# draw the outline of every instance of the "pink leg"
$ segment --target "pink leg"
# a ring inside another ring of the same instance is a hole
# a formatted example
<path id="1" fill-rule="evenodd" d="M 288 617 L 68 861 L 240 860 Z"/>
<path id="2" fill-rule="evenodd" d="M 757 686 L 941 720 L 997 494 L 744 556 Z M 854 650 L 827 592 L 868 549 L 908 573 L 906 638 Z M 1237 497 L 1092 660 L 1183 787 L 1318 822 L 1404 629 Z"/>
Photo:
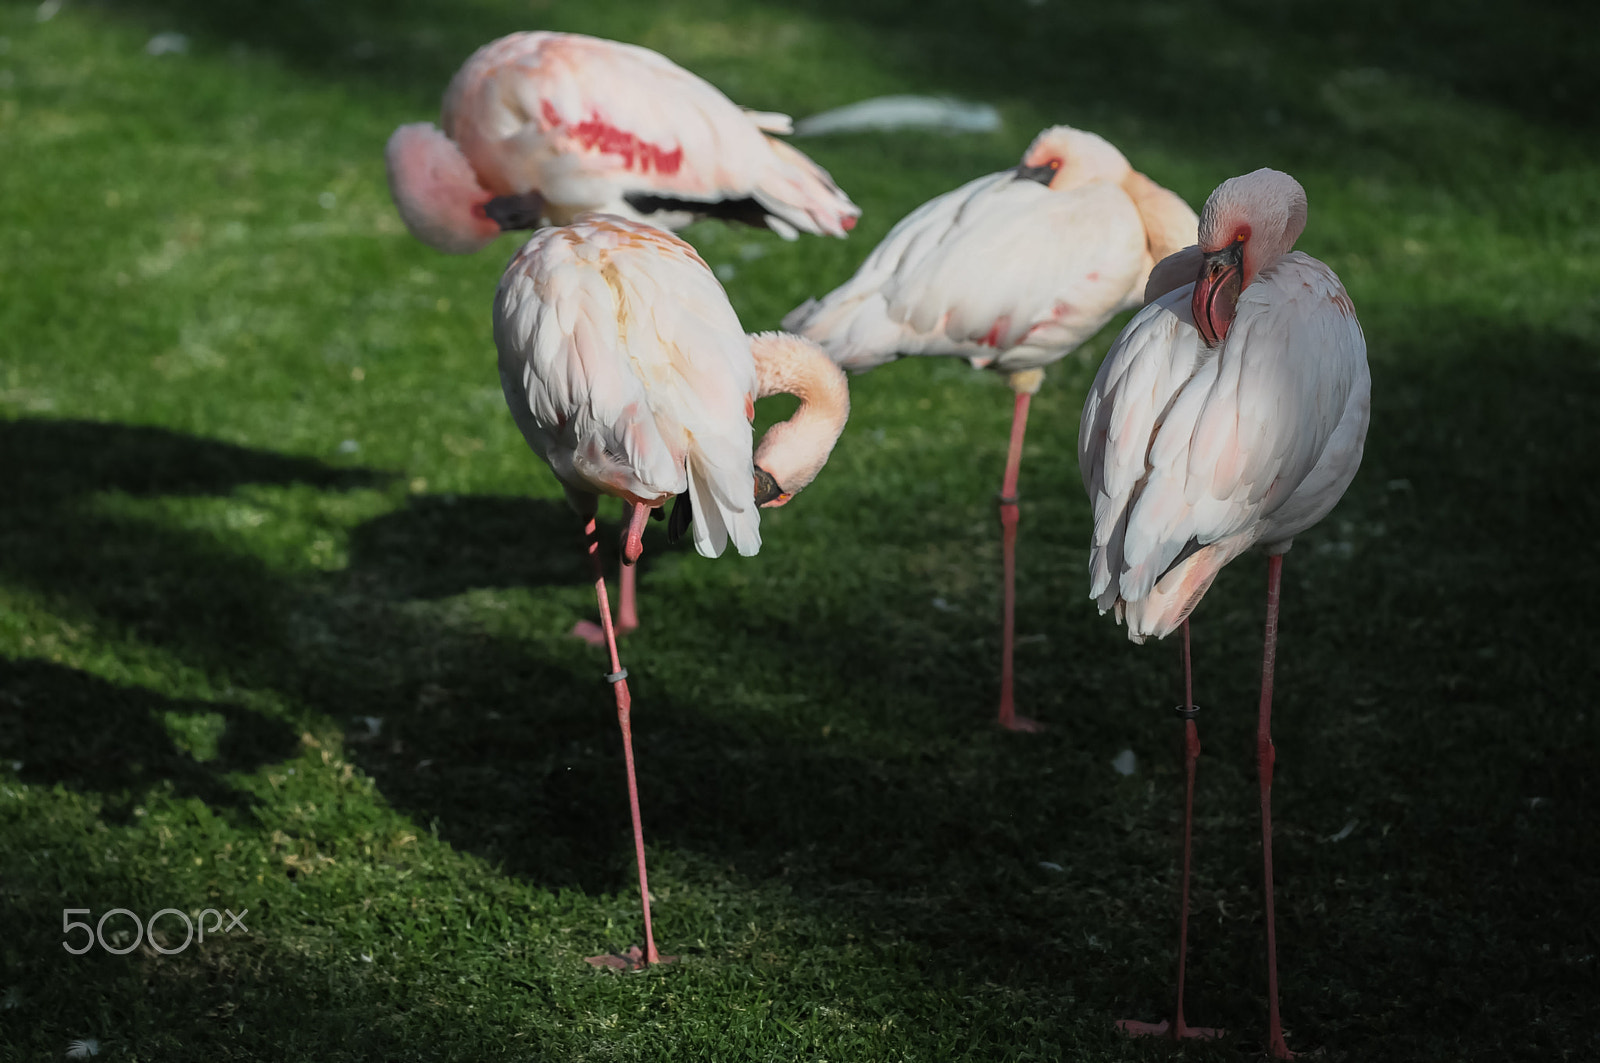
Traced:
<path id="1" fill-rule="evenodd" d="M 1180 922 L 1175 1006 L 1172 1020 L 1150 1023 L 1134 1020 L 1122 1020 L 1117 1023 L 1118 1028 L 1133 1036 L 1163 1036 L 1176 1040 L 1191 1039 L 1216 1039 L 1225 1035 L 1225 1031 L 1217 1028 L 1189 1027 L 1185 1023 L 1183 1001 L 1185 979 L 1189 888 L 1191 873 L 1191 850 L 1193 799 L 1196 764 L 1201 749 L 1194 717 L 1199 712 L 1192 698 L 1192 678 L 1189 624 L 1186 619 L 1183 625 L 1182 650 L 1185 686 L 1185 705 L 1179 711 L 1185 719 L 1185 745 L 1186 783 L 1182 865 L 1180 888 Z"/>
<path id="2" fill-rule="evenodd" d="M 621 568 L 621 592 L 617 625 L 617 633 L 622 636 L 638 628 L 639 622 L 637 617 L 636 592 L 637 568 L 633 565 L 624 564 Z"/>
<path id="3" fill-rule="evenodd" d="M 1270 799 L 1275 753 L 1270 734 L 1270 719 L 1282 565 L 1282 554 L 1269 557 L 1268 574 L 1268 590 L 1258 736 L 1258 763 L 1261 803 L 1269 1001 L 1269 1043 L 1271 1054 L 1278 1059 L 1291 1059 L 1295 1056 L 1287 1047 L 1280 1020 L 1275 935 L 1274 893 L 1272 864 Z"/>
<path id="4" fill-rule="evenodd" d="M 602 626 L 610 656 L 611 672 L 606 678 L 612 683 L 616 701 L 619 725 L 622 734 L 646 942 L 646 948 L 642 956 L 635 945 L 625 954 L 590 957 L 587 962 L 599 965 L 636 969 L 640 966 L 670 961 L 676 957 L 660 958 L 654 943 L 640 809 L 631 739 L 631 698 L 617 649 L 601 561 L 595 520 L 591 518 L 585 527 L 586 549 L 594 569 L 596 595 Z"/>
<path id="5" fill-rule="evenodd" d="M 621 589 L 620 609 L 615 628 L 616 635 L 625 635 L 638 628 L 636 600 L 636 570 L 633 565 L 642 551 L 642 530 L 650 512 L 649 507 L 625 502 L 626 520 L 623 541 L 623 562 L 620 575 Z M 585 619 L 575 624 L 571 634 L 595 646 L 606 645 L 606 636 L 601 626 Z"/>
<path id="6" fill-rule="evenodd" d="M 631 566 L 637 562 L 642 553 L 642 535 L 651 511 L 651 507 L 628 502 L 625 506 L 626 525 L 624 532 L 622 548 L 622 560 L 624 565 Z"/>
<path id="7" fill-rule="evenodd" d="M 1015 635 L 1015 543 L 1019 514 L 1017 491 L 1023 442 L 1031 394 L 1020 391 L 1016 395 L 1007 461 L 1001 492 L 998 501 L 1003 540 L 1003 601 L 1001 687 L 998 721 L 1001 726 L 1012 731 L 1038 732 L 1043 726 L 1031 718 L 1017 715 L 1014 706 L 1013 662 Z"/>
<path id="8" fill-rule="evenodd" d="M 634 631 L 639 625 L 636 608 L 636 563 L 642 552 L 642 538 L 644 527 L 651 512 L 650 507 L 634 503 L 629 503 L 625 506 L 627 522 L 622 551 L 621 598 L 617 628 L 619 635 Z"/>

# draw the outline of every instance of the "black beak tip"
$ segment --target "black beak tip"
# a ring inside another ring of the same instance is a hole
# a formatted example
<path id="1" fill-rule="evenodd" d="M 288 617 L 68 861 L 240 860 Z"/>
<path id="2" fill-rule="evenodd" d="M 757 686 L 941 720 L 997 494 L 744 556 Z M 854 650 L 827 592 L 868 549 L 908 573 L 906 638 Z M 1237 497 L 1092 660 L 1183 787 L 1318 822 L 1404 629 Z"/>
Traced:
<path id="1" fill-rule="evenodd" d="M 783 495 L 783 490 L 772 476 L 762 468 L 756 467 L 754 471 L 755 479 L 755 501 L 758 506 L 766 504 L 777 499 Z"/>
<path id="2" fill-rule="evenodd" d="M 1020 164 L 1013 170 L 1018 180 L 1030 180 L 1048 186 L 1057 173 L 1057 167 L 1046 165 L 1031 166 Z"/>
<path id="3" fill-rule="evenodd" d="M 1220 270 L 1229 268 L 1240 269 L 1243 264 L 1243 247 L 1242 243 L 1235 241 L 1218 250 L 1204 253 L 1203 260 L 1207 268 L 1213 270 Z"/>
<path id="4" fill-rule="evenodd" d="M 505 231 L 531 230 L 540 226 L 545 200 L 537 191 L 513 195 L 496 197 L 483 206 L 485 214 Z"/>

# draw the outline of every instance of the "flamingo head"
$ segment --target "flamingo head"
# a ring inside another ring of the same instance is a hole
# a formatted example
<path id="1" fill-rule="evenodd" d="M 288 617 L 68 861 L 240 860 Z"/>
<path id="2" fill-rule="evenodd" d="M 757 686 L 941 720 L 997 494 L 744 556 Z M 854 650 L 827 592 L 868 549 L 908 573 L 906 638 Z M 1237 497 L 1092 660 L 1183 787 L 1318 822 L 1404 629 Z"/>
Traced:
<path id="1" fill-rule="evenodd" d="M 391 136 L 385 150 L 386 166 L 391 193 L 404 224 L 416 238 L 442 252 L 457 254 L 472 253 L 486 246 L 508 226 L 505 218 L 492 216 L 491 209 L 502 202 L 482 187 L 469 162 L 452 140 L 428 122 L 400 126 Z"/>
<path id="2" fill-rule="evenodd" d="M 1295 179 L 1279 171 L 1264 168 L 1224 182 L 1209 197 L 1202 212 L 1199 229 L 1199 244 L 1202 260 L 1190 305 L 1197 328 L 1209 347 L 1219 345 L 1225 337 L 1235 315 L 1240 296 L 1261 271 L 1290 250 L 1306 225 L 1307 202 L 1304 190 Z"/>
<path id="3" fill-rule="evenodd" d="M 1119 181 L 1131 171 L 1130 164 L 1120 151 L 1096 134 L 1063 125 L 1045 129 L 1032 142 L 1014 171 L 1019 179 L 1034 180 L 1056 192 L 1081 186 L 1095 180 Z"/>

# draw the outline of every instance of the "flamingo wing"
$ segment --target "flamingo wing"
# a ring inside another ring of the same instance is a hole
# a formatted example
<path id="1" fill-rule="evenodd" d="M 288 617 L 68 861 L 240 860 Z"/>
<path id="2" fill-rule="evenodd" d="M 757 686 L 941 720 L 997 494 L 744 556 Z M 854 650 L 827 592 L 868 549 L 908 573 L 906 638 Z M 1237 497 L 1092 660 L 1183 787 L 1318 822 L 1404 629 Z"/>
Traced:
<path id="1" fill-rule="evenodd" d="M 690 246 L 660 230 L 606 215 L 587 215 L 572 226 L 540 231 L 512 261 L 495 297 L 495 329 L 503 387 L 522 433 L 570 491 L 580 494 L 604 493 L 651 505 L 688 491 L 696 515 L 694 540 L 700 553 L 717 557 L 730 539 L 742 555 L 759 550 L 759 516 L 755 506 L 749 402 L 757 383 L 748 340 L 716 279 Z"/>
<path id="2" fill-rule="evenodd" d="M 506 195 L 536 190 L 568 215 L 591 209 L 648 214 L 659 210 L 722 214 L 774 228 L 792 239 L 795 229 L 843 236 L 859 212 L 822 169 L 801 153 L 765 135 L 762 130 L 787 131 L 788 116 L 742 109 L 709 83 L 648 48 L 574 34 L 539 32 L 513 35 L 486 46 L 461 69 L 446 95 L 444 126 L 495 192 Z"/>
<path id="3" fill-rule="evenodd" d="M 1011 371 L 1054 361 L 1094 333 L 1119 309 L 1140 276 L 1147 251 L 1141 220 L 1130 198 L 1116 185 L 1101 181 L 1064 191 L 1052 191 L 1009 170 L 980 178 L 923 205 L 898 223 L 849 281 L 820 300 L 812 300 L 789 315 L 783 324 L 823 345 L 839 364 L 858 371 L 907 354 L 961 355 Z"/>
<path id="4" fill-rule="evenodd" d="M 1127 607 L 1130 635 L 1165 634 L 1184 618 L 1221 566 L 1255 543 L 1283 544 L 1326 514 L 1353 477 L 1365 431 L 1369 387 L 1364 340 L 1343 287 L 1326 265 L 1294 252 L 1265 270 L 1240 297 L 1234 323 L 1220 349 L 1205 348 L 1189 312 L 1192 285 L 1171 292 L 1138 314 L 1114 344 L 1086 400 L 1080 424 L 1079 466 L 1096 515 L 1091 558 L 1091 593 L 1102 609 Z"/>

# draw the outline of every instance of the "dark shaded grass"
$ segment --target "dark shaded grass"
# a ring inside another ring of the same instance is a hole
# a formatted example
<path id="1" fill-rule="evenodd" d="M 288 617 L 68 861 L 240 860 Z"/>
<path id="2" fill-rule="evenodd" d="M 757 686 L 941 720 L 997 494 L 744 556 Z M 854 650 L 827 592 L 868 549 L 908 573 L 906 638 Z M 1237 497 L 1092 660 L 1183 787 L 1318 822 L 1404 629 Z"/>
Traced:
<path id="1" fill-rule="evenodd" d="M 120 687 L 72 669 L 44 661 L 7 661 L 5 690 L 9 712 L 0 720 L 0 748 L 12 755 L 28 755 L 17 776 L 24 782 L 108 795 L 100 811 L 107 822 L 126 827 L 132 817 L 132 797 L 157 787 L 167 787 L 178 798 L 195 797 L 214 810 L 229 814 L 247 811 L 249 800 L 225 780 L 229 771 L 248 771 L 290 755 L 297 737 L 282 722 L 210 702 L 163 699 L 136 688 Z M 180 744 L 162 721 L 176 717 L 189 724 L 190 741 Z M 206 747 L 207 761 L 196 761 L 195 745 Z"/>
<path id="2" fill-rule="evenodd" d="M 1590 102 L 1600 89 L 1589 48 L 1590 13 L 1582 3 L 1542 2 L 1509 7 L 1493 2 L 1417 4 L 1403 10 L 1375 0 L 1332 7 L 1247 0 L 1191 6 L 1152 3 L 1103 5 L 910 3 L 905 0 L 796 0 L 756 6 L 718 0 L 684 10 L 704 22 L 739 21 L 772 25 L 771 10 L 788 10 L 854 30 L 854 36 L 874 41 L 876 62 L 927 89 L 1028 98 L 1048 107 L 1064 101 L 1156 115 L 1178 100 L 1193 99 L 1195 107 L 1166 118 L 1198 144 L 1236 144 L 1240 135 L 1261 139 L 1260 110 L 1274 109 L 1286 128 L 1269 131 L 1273 144 L 1293 139 L 1296 121 L 1320 119 L 1309 79 L 1327 68 L 1363 67 L 1432 83 L 1471 99 L 1511 108 L 1528 121 L 1586 129 L 1596 122 Z M 515 30 L 558 29 L 631 39 L 664 31 L 646 9 L 616 2 L 569 7 L 545 3 L 525 11 L 482 0 L 454 5 L 447 20 L 424 1 L 277 5 L 252 0 L 226 5 L 170 1 L 163 3 L 106 3 L 107 9 L 205 34 L 213 42 L 261 47 L 318 77 L 405 91 L 429 106 L 466 56 L 486 41 Z M 733 62 L 753 67 L 763 56 L 753 48 Z M 1294 57 L 1315 60 L 1297 68 Z"/>
<path id="3" fill-rule="evenodd" d="M 679 700 L 657 680 L 652 662 L 727 606 L 645 605 L 673 616 L 671 628 L 650 627 L 628 648 L 639 672 L 641 769 L 655 845 L 747 881 L 778 881 L 789 894 L 912 951 L 936 986 L 1068 987 L 1088 1008 L 1159 1012 L 1171 870 L 1168 832 L 1149 828 L 1171 815 L 1173 727 L 1157 713 L 1118 711 L 1119 691 L 1057 680 L 1067 662 L 1033 662 L 1034 689 L 1081 689 L 1072 706 L 1044 704 L 1058 731 L 1034 742 L 972 732 L 987 699 L 987 648 L 930 655 L 897 672 L 893 615 L 926 608 L 894 570 L 856 574 L 885 616 L 827 617 L 826 638 L 799 639 L 796 618 L 747 594 L 738 603 L 746 629 L 723 646 L 750 689 Z M 1338 564 L 1341 587 L 1323 589 L 1334 555 L 1309 544 L 1290 556 L 1280 706 L 1279 863 L 1287 992 L 1305 1025 L 1351 1051 L 1376 1034 L 1395 1059 L 1474 1050 L 1437 1030 L 1491 1037 L 1498 1023 L 1527 1031 L 1525 1049 L 1551 1050 L 1575 1036 L 1559 1018 L 1585 1006 L 1585 944 L 1564 930 L 1588 925 L 1584 908 L 1552 903 L 1550 881 L 1570 884 L 1577 904 L 1593 885 L 1591 757 L 1550 749 L 1592 750 L 1593 728 L 1527 685 L 1541 647 L 1514 633 L 1473 638 L 1479 587 L 1434 588 L 1431 623 L 1412 625 L 1416 606 L 1385 602 L 1426 588 L 1427 579 L 1386 561 L 1352 530 L 1360 565 Z M 511 522 L 561 537 L 564 513 L 540 517 L 537 502 L 469 500 L 413 504 L 356 531 L 349 571 L 294 596 L 359 601 L 322 654 L 297 657 L 289 690 L 317 714 L 341 718 L 378 694 L 390 713 L 383 740 L 353 747 L 388 800 L 447 839 L 545 887 L 626 892 L 629 874 L 613 727 L 585 671 L 516 661 L 523 645 L 460 646 L 363 689 L 348 665 L 397 645 L 436 642 L 385 613 L 392 598 L 436 595 L 518 567 L 490 565 Z M 1247 1028 L 1260 1003 L 1242 987 L 1259 984 L 1248 750 L 1253 659 L 1216 646 L 1253 647 L 1258 572 L 1231 572 L 1197 620 L 1202 701 L 1221 707 L 1206 717 L 1199 912 L 1193 1014 Z M 1447 569 L 1453 556 L 1497 558 L 1503 584 L 1526 587 L 1531 574 L 1508 562 L 1504 547 L 1532 534 L 1530 507 L 1507 507 L 1475 529 L 1415 500 L 1471 494 L 1441 483 L 1390 489 L 1394 472 L 1441 467 L 1441 450 L 1476 468 L 1511 431 L 1472 392 L 1446 392 L 1461 401 L 1463 433 L 1434 440 L 1403 430 L 1376 435 L 1365 476 L 1339 520 L 1410 540 Z M 258 681 L 289 664 L 269 642 L 258 661 L 232 630 L 206 623 L 147 627 L 223 673 Z M 115 706 L 117 693 L 66 668 L 26 666 L 7 686 L 25 704 Z M 30 561 L 56 548 L 64 525 L 31 539 L 13 532 L 23 573 L 109 617 L 123 609 L 94 570 L 72 580 Z M 1128 785 L 1108 804 L 1101 758 L 1128 734 L 1167 792 Z M 171 552 L 153 611 L 189 614 L 192 548 L 140 549 L 147 561 Z M 1114 630 L 1050 618 L 1046 635 L 1108 654 L 1171 655 L 1167 649 L 1124 650 Z M 1555 352 L 1540 379 L 1519 364 L 1500 371 L 1532 395 L 1562 394 L 1580 375 Z M 743 709 L 791 688 L 794 676 L 807 680 L 800 718 L 751 721 Z M 1331 628 L 1317 605 L 1350 595 L 1372 602 L 1370 629 Z M 1332 675 L 1303 665 L 1318 635 L 1366 667 Z M 233 568 L 211 582 L 210 616 L 236 611 L 216 587 L 264 601 Z M 844 748 L 805 723 L 823 705 L 822 718 L 866 733 Z M 45 762 L 23 777 L 81 788 L 86 778 Z M 203 797 L 166 748 L 152 771 Z M 132 750 L 167 745 L 161 734 L 109 731 Z M 909 520 L 901 539 L 913 555 L 937 534 Z M 240 467 L 271 477 L 272 457 L 227 451 Z M 1145 678 L 1153 703 L 1170 696 L 1171 667 Z M 110 776 L 93 786 L 110 797 L 147 780 Z M 1344 814 L 1360 825 L 1347 842 L 1326 844 Z M 1491 970 L 1498 1007 L 1469 988 Z M 1359 990 L 1372 964 L 1385 971 L 1380 993 Z M 1418 371 L 1417 388 L 1436 397 L 1444 379 Z M 1487 344 L 1479 363 L 1492 381 L 1499 342 Z M 1406 409 L 1404 382 L 1377 411 Z M 1477 664 L 1489 649 L 1506 664 L 1487 676 Z M 367 544 L 388 544 L 376 569 L 365 564 Z M 71 461 L 41 481 L 71 484 Z M 538 586 L 550 576 L 524 566 L 519 581 Z M 1041 857 L 1064 865 L 1059 877 L 1032 867 Z M 104 489 L 129 482 L 99 473 L 86 478 Z M 1149 883 L 1139 901 L 1125 896 L 1128 882 Z M 454 568 L 433 566 L 450 542 Z M 101 529 L 126 541 L 134 526 Z M 246 479 L 234 472 L 192 483 Z M 1110 968 L 1086 981 L 1085 964 Z"/>

